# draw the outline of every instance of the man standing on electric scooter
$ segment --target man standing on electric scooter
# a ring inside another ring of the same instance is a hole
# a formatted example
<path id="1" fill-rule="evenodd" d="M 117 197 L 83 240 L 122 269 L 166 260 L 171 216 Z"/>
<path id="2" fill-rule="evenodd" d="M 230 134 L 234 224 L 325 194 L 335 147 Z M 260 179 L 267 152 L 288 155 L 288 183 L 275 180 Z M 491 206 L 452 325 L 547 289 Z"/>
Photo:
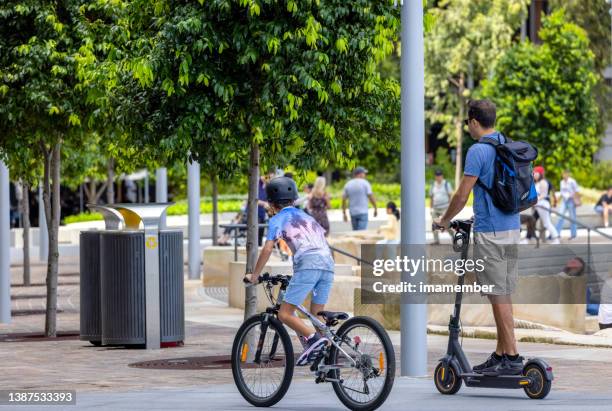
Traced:
<path id="1" fill-rule="evenodd" d="M 516 257 L 507 252 L 507 245 L 517 245 L 520 239 L 520 218 L 519 213 L 508 214 L 495 207 L 491 197 L 478 182 L 488 187 L 492 187 L 494 176 L 494 164 L 497 152 L 492 144 L 473 144 L 467 152 L 463 178 L 451 200 L 447 210 L 435 223 L 445 229 L 449 228 L 449 223 L 464 207 L 472 190 L 474 194 L 473 204 L 474 216 L 474 223 L 473 227 L 475 244 L 486 249 L 485 268 L 482 272 L 476 272 L 478 281 L 481 285 L 493 285 L 493 292 L 486 295 L 491 303 L 497 330 L 497 348 L 484 363 L 473 367 L 474 372 L 490 375 L 513 375 L 521 373 L 523 366 L 523 357 L 518 355 L 514 331 L 514 323 L 511 296 L 516 287 L 518 272 Z M 506 138 L 495 129 L 496 107 L 494 103 L 488 100 L 473 100 L 468 103 L 468 117 L 465 121 L 471 136 L 478 141 L 484 137 L 504 143 Z"/>

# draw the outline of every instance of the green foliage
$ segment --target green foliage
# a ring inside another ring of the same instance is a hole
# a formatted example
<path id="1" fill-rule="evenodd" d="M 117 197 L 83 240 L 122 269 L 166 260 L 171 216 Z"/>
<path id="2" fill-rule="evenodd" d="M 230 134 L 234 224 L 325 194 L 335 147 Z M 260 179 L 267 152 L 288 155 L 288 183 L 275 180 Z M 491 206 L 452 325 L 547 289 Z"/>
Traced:
<path id="1" fill-rule="evenodd" d="M 584 29 L 588 35 L 590 47 L 595 55 L 595 69 L 599 74 L 608 66 L 612 65 L 612 52 L 610 32 L 611 28 L 610 13 L 610 4 L 604 0 L 550 0 L 552 10 L 559 8 L 564 8 L 568 21 L 578 25 Z M 594 92 L 600 110 L 598 133 L 603 134 L 609 120 L 612 119 L 612 87 L 606 83 L 602 76 L 599 80 Z"/>
<path id="2" fill-rule="evenodd" d="M 393 1 L 373 2 L 362 0 L 347 3 L 343 1 L 230 1 L 176 2 L 99 0 L 94 11 L 108 21 L 107 56 L 114 64 L 107 63 L 103 72 L 113 74 L 112 92 L 123 96 L 113 101 L 115 112 L 120 114 L 137 145 L 152 148 L 168 157 L 185 157 L 188 152 L 200 162 L 203 171 L 224 178 L 243 172 L 251 142 L 256 141 L 262 149 L 263 167 L 292 164 L 301 169 L 316 169 L 334 163 L 350 166 L 355 155 L 375 136 L 379 146 L 387 145 L 398 120 L 399 84 L 393 79 L 382 79 L 378 71 L 378 63 L 393 52 L 399 25 L 399 9 L 393 6 Z M 92 84 L 98 82 L 104 75 L 91 78 Z"/>
<path id="3" fill-rule="evenodd" d="M 452 182 L 452 178 L 454 174 L 454 165 L 446 148 L 440 147 L 436 150 L 434 163 L 431 165 L 426 167 L 426 180 L 429 184 L 434 178 L 434 174 L 436 169 L 442 170 L 446 179 Z"/>
<path id="4" fill-rule="evenodd" d="M 557 180 L 562 169 L 587 170 L 591 168 L 593 155 L 599 146 L 599 138 L 597 134 L 598 110 L 592 92 L 598 78 L 594 70 L 594 56 L 589 47 L 588 39 L 583 29 L 566 21 L 561 10 L 544 19 L 540 34 L 543 44 L 539 46 L 526 42 L 519 43 L 506 53 L 496 66 L 494 76 L 484 87 L 483 94 L 496 102 L 498 109 L 498 128 L 508 134 L 511 138 L 529 141 L 537 147 L 540 154 L 537 162 L 545 166 L 549 177 Z"/>
<path id="5" fill-rule="evenodd" d="M 586 169 L 578 169 L 573 171 L 573 176 L 580 185 L 584 187 L 589 187 L 601 190 L 606 190 L 612 183 L 612 161 L 604 161 L 602 162 L 597 162 L 593 164 L 592 168 Z"/>
<path id="6" fill-rule="evenodd" d="M 495 63 L 512 43 L 514 35 L 526 15 L 527 0 L 498 0 L 484 1 L 462 0 L 441 0 L 427 10 L 435 22 L 425 37 L 425 87 L 429 105 L 426 112 L 427 118 L 431 123 L 439 123 L 443 125 L 442 136 L 452 136 L 456 122 L 464 119 L 457 119 L 460 107 L 471 94 L 468 79 L 472 78 L 476 86 L 489 75 Z"/>

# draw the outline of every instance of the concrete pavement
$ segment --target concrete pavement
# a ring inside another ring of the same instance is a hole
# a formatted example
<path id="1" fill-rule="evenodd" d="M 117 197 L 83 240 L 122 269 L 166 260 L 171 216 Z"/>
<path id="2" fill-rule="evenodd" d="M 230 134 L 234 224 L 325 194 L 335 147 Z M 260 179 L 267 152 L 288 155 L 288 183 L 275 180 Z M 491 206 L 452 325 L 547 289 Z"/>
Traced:
<path id="1" fill-rule="evenodd" d="M 552 391 L 545 400 L 531 400 L 520 390 L 483 389 L 463 387 L 455 396 L 443 396 L 437 392 L 431 380 L 423 378 L 397 378 L 390 396 L 380 410 L 415 411 L 464 410 L 477 411 L 516 411 L 544 410 L 559 411 L 584 409 L 595 410 L 609 410 L 612 399 L 612 393 L 595 394 L 587 396 L 577 393 Z M 78 392 L 76 406 L 65 406 L 66 410 L 219 410 L 227 411 L 250 410 L 255 409 L 242 398 L 233 384 L 224 384 L 183 389 L 152 389 L 134 392 L 120 392 L 106 393 Z M 273 409 L 287 411 L 340 410 L 345 409 L 335 395 L 330 384 L 322 384 L 318 385 L 311 381 L 298 381 L 293 383 L 285 397 Z M 48 410 L 48 407 L 27 407 L 28 410 Z"/>

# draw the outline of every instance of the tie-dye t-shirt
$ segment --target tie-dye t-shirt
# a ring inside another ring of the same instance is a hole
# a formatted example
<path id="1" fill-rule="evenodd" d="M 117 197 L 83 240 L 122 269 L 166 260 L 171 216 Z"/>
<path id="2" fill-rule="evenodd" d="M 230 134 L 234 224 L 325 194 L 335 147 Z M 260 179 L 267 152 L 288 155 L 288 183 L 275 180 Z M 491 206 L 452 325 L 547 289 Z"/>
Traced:
<path id="1" fill-rule="evenodd" d="M 282 239 L 288 245 L 293 255 L 293 265 L 294 271 L 309 269 L 317 269 L 330 271 L 334 272 L 334 264 L 329 247 L 326 240 L 324 229 L 310 216 L 303 211 L 294 207 L 286 207 L 270 219 L 268 225 L 268 232 L 267 239 L 274 241 Z"/>

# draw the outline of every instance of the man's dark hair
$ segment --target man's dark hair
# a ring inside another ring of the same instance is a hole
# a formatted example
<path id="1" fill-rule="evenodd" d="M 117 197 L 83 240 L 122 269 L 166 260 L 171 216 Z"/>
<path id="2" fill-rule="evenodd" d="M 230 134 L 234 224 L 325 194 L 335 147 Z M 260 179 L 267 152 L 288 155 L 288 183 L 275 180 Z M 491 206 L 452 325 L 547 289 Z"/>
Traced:
<path id="1" fill-rule="evenodd" d="M 286 172 L 284 175 L 284 177 L 287 177 L 293 179 L 293 173 L 291 172 Z"/>
<path id="2" fill-rule="evenodd" d="M 474 119 L 478 121 L 483 128 L 492 128 L 495 126 L 496 118 L 496 108 L 495 104 L 491 101 L 487 99 L 483 99 L 481 100 L 470 100 L 468 103 L 468 119 L 470 120 Z"/>

